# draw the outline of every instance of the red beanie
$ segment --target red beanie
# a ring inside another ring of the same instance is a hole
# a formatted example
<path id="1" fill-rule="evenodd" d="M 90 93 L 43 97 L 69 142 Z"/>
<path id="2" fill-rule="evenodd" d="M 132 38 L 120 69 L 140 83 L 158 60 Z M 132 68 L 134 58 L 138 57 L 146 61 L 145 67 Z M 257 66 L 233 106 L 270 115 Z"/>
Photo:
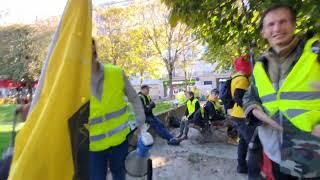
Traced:
<path id="1" fill-rule="evenodd" d="M 251 75 L 252 71 L 252 67 L 250 62 L 249 61 L 249 55 L 243 55 L 236 59 L 233 65 L 235 70 L 238 72 L 242 72 L 246 74 L 247 75 Z"/>

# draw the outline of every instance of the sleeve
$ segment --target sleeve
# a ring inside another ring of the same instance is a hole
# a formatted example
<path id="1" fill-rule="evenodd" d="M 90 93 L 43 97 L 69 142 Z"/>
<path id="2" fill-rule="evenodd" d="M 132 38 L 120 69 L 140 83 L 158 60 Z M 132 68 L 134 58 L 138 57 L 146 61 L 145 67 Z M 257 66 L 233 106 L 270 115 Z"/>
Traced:
<path id="1" fill-rule="evenodd" d="M 247 90 L 249 85 L 249 81 L 248 78 L 247 78 L 243 76 L 238 76 L 240 77 L 236 77 L 234 80 L 235 82 L 235 89 L 240 89 Z"/>
<path id="2" fill-rule="evenodd" d="M 247 90 L 241 89 L 235 89 L 234 96 L 234 101 L 238 106 L 243 107 L 243 102 L 242 100 L 244 95 L 246 91 Z"/>
<path id="3" fill-rule="evenodd" d="M 209 116 L 211 115 L 212 117 L 216 117 L 217 113 L 216 112 L 214 105 L 211 104 L 213 103 L 207 102 L 204 108 L 204 119 L 209 120 Z"/>
<path id="4" fill-rule="evenodd" d="M 250 85 L 248 89 L 245 93 L 242 100 L 243 100 L 243 107 L 246 117 L 250 118 L 252 115 L 252 110 L 256 108 L 261 110 L 263 111 L 262 103 L 258 94 L 258 92 L 255 85 L 254 79 L 253 77 Z"/>
<path id="5" fill-rule="evenodd" d="M 156 103 L 155 105 L 154 101 L 151 100 L 149 106 L 150 110 L 151 110 L 156 107 Z"/>
<path id="6" fill-rule="evenodd" d="M 128 98 L 128 101 L 132 104 L 134 113 L 135 113 L 136 117 L 136 126 L 139 127 L 143 125 L 145 121 L 145 114 L 143 109 L 144 109 L 140 98 L 132 86 L 130 82 L 126 76 L 124 74 L 125 86 L 125 93 Z"/>
<path id="7" fill-rule="evenodd" d="M 200 104 L 198 100 L 195 104 L 195 112 L 200 109 Z"/>
<path id="8" fill-rule="evenodd" d="M 187 107 L 186 109 L 185 116 L 187 116 L 187 118 L 189 114 L 188 109 Z"/>

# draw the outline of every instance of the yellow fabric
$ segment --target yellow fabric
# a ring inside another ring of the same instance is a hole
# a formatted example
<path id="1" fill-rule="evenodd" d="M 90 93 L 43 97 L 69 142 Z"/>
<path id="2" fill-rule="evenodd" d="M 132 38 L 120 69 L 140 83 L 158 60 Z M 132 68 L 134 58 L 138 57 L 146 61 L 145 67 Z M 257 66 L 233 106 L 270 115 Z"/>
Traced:
<path id="1" fill-rule="evenodd" d="M 222 111 L 222 107 L 218 98 L 214 97 L 211 95 L 210 95 L 208 99 L 211 103 L 213 103 L 214 106 L 217 111 Z"/>
<path id="2" fill-rule="evenodd" d="M 107 114 L 118 111 L 126 106 L 127 102 L 125 101 L 123 72 L 120 68 L 112 65 L 104 65 L 104 84 L 103 89 L 104 89 L 101 101 L 100 101 L 93 96 L 91 96 L 90 105 L 90 110 L 89 125 L 92 118 L 103 117 Z M 89 132 L 90 136 L 95 136 L 107 133 L 128 121 L 129 115 L 128 110 L 127 112 L 117 117 L 104 121 L 100 123 L 89 126 Z M 90 141 L 90 151 L 101 151 L 107 149 L 112 146 L 117 146 L 123 142 L 130 131 L 129 126 L 120 132 L 110 137 L 105 138 L 97 141 Z"/>
<path id="3" fill-rule="evenodd" d="M 0 98 L 0 105 L 6 104 L 5 103 L 5 98 L 3 97 L 4 98 Z"/>
<path id="4" fill-rule="evenodd" d="M 247 90 L 249 86 L 249 83 L 248 78 L 247 78 L 242 74 L 236 73 L 238 74 L 236 74 L 232 76 L 233 78 L 231 82 L 231 94 L 233 99 L 234 97 L 234 93 L 236 89 L 240 89 Z M 231 116 L 234 117 L 241 118 L 245 118 L 244 112 L 243 108 L 242 108 L 236 103 L 235 103 L 231 111 Z M 237 76 L 239 77 L 234 77 Z"/>
<path id="5" fill-rule="evenodd" d="M 311 38 L 306 44 L 303 52 L 301 56 L 296 64 L 288 75 L 282 86 L 279 90 L 276 95 L 276 100 L 267 103 L 263 103 L 263 106 L 270 112 L 268 112 L 270 116 L 278 110 L 283 114 L 289 119 L 291 123 L 301 130 L 308 132 L 311 132 L 315 125 L 320 124 L 320 97 L 315 97 L 311 98 L 307 93 L 317 92 L 316 90 L 310 87 L 310 83 L 313 82 L 320 81 L 320 77 L 319 75 L 320 69 L 320 65 L 317 61 L 317 55 L 311 51 L 311 45 L 319 38 Z M 265 71 L 261 63 L 257 63 L 254 72 L 254 76 L 259 95 L 259 97 L 263 97 L 263 95 L 267 95 L 274 94 L 275 91 L 270 80 L 267 76 Z M 297 99 L 298 97 L 291 96 L 292 99 L 286 99 L 282 98 L 285 93 L 297 93 L 301 94 L 306 93 L 303 97 L 308 99 Z M 294 112 L 301 112 L 302 109 L 302 113 L 299 113 L 294 116 L 289 116 L 289 111 Z"/>
<path id="6" fill-rule="evenodd" d="M 185 94 L 186 93 L 182 91 L 178 93 L 177 93 L 175 97 L 176 100 L 178 100 L 180 104 L 185 104 L 187 101 Z"/>
<path id="7" fill-rule="evenodd" d="M 196 98 L 194 98 L 191 103 L 191 100 L 188 100 L 187 103 L 187 107 L 189 115 L 190 117 L 191 114 L 195 112 L 195 105 L 197 101 L 198 103 L 198 99 Z"/>
<path id="8" fill-rule="evenodd" d="M 146 97 L 144 95 L 140 95 L 140 97 L 142 97 L 144 105 L 146 105 L 147 101 L 147 98 L 150 103 L 151 99 L 152 98 L 148 95 L 146 100 Z"/>
<path id="9" fill-rule="evenodd" d="M 312 88 L 310 85 L 311 82 L 320 82 L 320 64 L 317 60 L 317 54 L 313 53 L 311 47 L 314 42 L 320 38 L 314 37 L 307 42 L 304 49 L 303 53 L 297 63 L 287 77 L 285 81 L 279 91 L 282 92 L 288 92 L 292 91 L 297 92 L 317 92 L 317 90 Z M 294 118 L 290 118 L 290 122 L 297 127 L 302 130 L 309 132 L 311 132 L 315 125 L 320 124 L 320 95 L 316 99 L 308 100 L 281 100 L 279 105 L 282 112 L 285 112 L 289 109 L 303 109 L 309 111 Z"/>
<path id="10" fill-rule="evenodd" d="M 37 90 L 39 93 L 39 97 L 34 99 L 29 115 L 25 124 L 16 137 L 15 150 L 9 178 L 11 180 L 72 180 L 74 173 L 74 168 L 71 144 L 69 135 L 68 120 L 82 106 L 89 101 L 90 95 L 91 46 L 92 37 L 91 32 L 92 20 L 91 1 L 85 0 L 69 0 L 58 28 L 50 47 L 46 61 L 47 66 L 43 69 Z"/>
<path id="11" fill-rule="evenodd" d="M 253 72 L 255 80 L 255 82 L 259 95 L 260 98 L 263 97 L 267 96 L 276 95 L 276 92 L 265 70 L 262 63 L 261 62 L 257 62 L 255 65 Z M 262 102 L 262 105 L 269 111 L 267 112 L 269 116 L 273 116 L 279 109 L 278 108 L 277 101 L 272 101 L 268 102 Z"/>

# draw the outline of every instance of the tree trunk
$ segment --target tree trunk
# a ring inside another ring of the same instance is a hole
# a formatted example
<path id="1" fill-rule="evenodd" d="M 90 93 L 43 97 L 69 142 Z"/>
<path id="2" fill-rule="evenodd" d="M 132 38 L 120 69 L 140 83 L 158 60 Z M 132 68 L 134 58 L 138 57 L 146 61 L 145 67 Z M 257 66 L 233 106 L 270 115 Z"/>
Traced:
<path id="1" fill-rule="evenodd" d="M 140 72 L 140 86 L 141 88 L 144 78 L 143 76 L 144 72 Z"/>
<path id="2" fill-rule="evenodd" d="M 184 83 L 185 87 L 185 91 L 187 91 L 188 83 L 189 83 L 187 77 L 187 72 L 185 68 L 184 70 L 184 81 L 185 85 Z"/>
<path id="3" fill-rule="evenodd" d="M 30 102 L 31 102 L 33 97 L 32 86 L 32 81 L 28 78 L 26 78 L 26 86 L 28 90 L 28 92 L 30 95 L 29 103 Z"/>
<path id="4" fill-rule="evenodd" d="M 172 70 L 173 71 L 171 68 L 169 71 L 168 69 L 169 79 L 169 89 L 170 87 L 169 92 L 169 97 L 172 98 L 173 98 L 173 85 L 172 84 L 173 74 Z"/>

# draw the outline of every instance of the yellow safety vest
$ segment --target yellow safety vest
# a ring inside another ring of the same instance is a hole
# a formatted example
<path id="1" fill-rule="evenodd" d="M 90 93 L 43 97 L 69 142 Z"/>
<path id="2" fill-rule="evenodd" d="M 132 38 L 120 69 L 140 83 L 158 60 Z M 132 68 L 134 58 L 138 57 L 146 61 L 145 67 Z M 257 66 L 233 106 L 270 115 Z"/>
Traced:
<path id="1" fill-rule="evenodd" d="M 195 97 L 192 101 L 192 103 L 189 99 L 187 102 L 187 107 L 189 115 L 189 116 L 193 113 L 195 112 L 195 105 L 197 101 L 198 103 L 198 99 L 196 98 Z"/>
<path id="2" fill-rule="evenodd" d="M 129 134 L 130 130 L 128 123 L 129 114 L 127 110 L 127 103 L 125 100 L 124 87 L 125 87 L 122 70 L 118 67 L 111 65 L 104 65 L 104 73 L 103 94 L 100 102 L 95 96 L 91 96 L 90 103 L 89 127 L 90 141 L 90 151 L 101 151 L 120 144 L 125 141 L 127 135 Z"/>
<path id="3" fill-rule="evenodd" d="M 150 104 L 151 100 L 151 97 L 149 95 L 145 97 L 145 95 L 139 94 L 140 97 L 142 97 L 144 105 L 146 106 L 147 104 L 146 105 L 147 101 L 148 100 Z M 147 98 L 147 99 L 146 100 L 146 98 Z"/>
<path id="4" fill-rule="evenodd" d="M 286 119 L 297 128 L 305 132 L 311 132 L 314 126 L 320 123 L 320 92 L 310 87 L 311 82 L 320 81 L 320 65 L 317 61 L 317 54 L 312 52 L 312 44 L 319 39 L 317 38 L 308 39 L 301 56 L 291 71 L 286 78 L 281 88 L 277 92 L 274 88 L 263 66 L 262 62 L 257 62 L 254 68 L 253 75 L 260 99 L 264 108 L 270 117 L 278 115 L 278 113 Z"/>

